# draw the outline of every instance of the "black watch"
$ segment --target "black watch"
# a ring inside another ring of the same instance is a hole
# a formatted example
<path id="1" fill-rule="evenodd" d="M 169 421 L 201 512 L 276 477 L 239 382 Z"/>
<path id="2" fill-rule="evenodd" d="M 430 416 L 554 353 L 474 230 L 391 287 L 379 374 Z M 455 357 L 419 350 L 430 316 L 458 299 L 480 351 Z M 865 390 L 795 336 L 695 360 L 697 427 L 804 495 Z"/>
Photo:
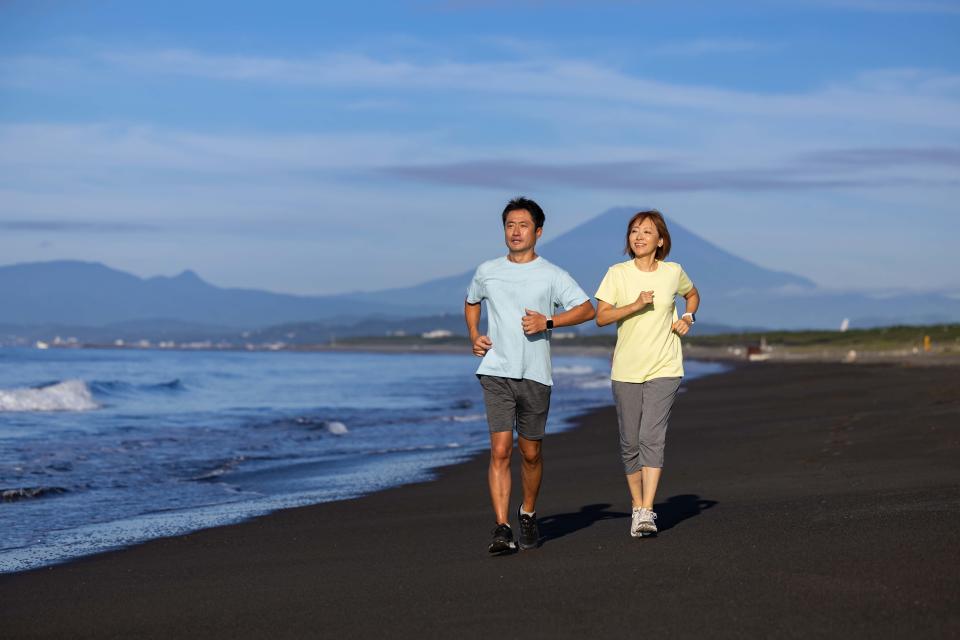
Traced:
<path id="1" fill-rule="evenodd" d="M 546 322 L 546 326 L 547 330 L 553 330 L 554 326 L 554 322 L 552 318 L 547 318 Z"/>

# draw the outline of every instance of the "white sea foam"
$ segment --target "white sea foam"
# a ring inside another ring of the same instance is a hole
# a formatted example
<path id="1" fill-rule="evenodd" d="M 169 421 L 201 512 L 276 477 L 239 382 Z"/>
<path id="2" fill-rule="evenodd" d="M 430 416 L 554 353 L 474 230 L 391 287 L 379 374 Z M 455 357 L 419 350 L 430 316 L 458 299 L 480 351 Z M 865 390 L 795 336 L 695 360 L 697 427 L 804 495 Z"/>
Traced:
<path id="1" fill-rule="evenodd" d="M 598 389 L 611 387 L 611 380 L 607 378 L 598 379 L 583 381 L 576 384 L 577 387 L 581 389 Z"/>
<path id="2" fill-rule="evenodd" d="M 594 372 L 593 367 L 582 365 L 571 365 L 569 366 L 557 366 L 552 368 L 553 374 L 568 375 L 586 375 Z"/>
<path id="3" fill-rule="evenodd" d="M 67 380 L 58 383 L 38 388 L 19 388 L 0 390 L 0 411 L 42 412 L 47 411 L 86 411 L 100 408 L 94 400 L 88 386 L 81 380 Z"/>
<path id="4" fill-rule="evenodd" d="M 482 420 L 486 418 L 486 414 L 481 414 L 473 414 L 450 416 L 449 419 L 454 422 L 470 422 Z"/>
<path id="5" fill-rule="evenodd" d="M 329 422 L 324 422 L 324 426 L 329 433 L 333 435 L 344 435 L 348 433 L 348 429 L 344 423 L 337 421 L 327 421 Z"/>

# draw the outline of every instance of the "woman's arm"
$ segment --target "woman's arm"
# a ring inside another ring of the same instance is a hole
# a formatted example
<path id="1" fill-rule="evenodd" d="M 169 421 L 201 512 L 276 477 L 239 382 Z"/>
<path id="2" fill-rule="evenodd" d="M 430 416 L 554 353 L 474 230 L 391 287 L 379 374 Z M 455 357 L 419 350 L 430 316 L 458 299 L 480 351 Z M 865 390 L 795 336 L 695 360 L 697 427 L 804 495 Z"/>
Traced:
<path id="1" fill-rule="evenodd" d="M 694 287 L 684 296 L 685 302 L 685 311 L 683 315 L 695 313 L 699 307 L 700 301 L 699 291 Z M 673 330 L 681 336 L 687 335 L 693 323 L 692 320 L 688 320 L 682 316 L 672 326 Z"/>
<path id="2" fill-rule="evenodd" d="M 645 308 L 648 304 L 652 304 L 654 300 L 654 295 L 653 291 L 643 291 L 634 302 L 620 307 L 616 307 L 602 300 L 598 299 L 598 303 L 596 319 L 597 325 L 602 327 L 620 320 Z"/>

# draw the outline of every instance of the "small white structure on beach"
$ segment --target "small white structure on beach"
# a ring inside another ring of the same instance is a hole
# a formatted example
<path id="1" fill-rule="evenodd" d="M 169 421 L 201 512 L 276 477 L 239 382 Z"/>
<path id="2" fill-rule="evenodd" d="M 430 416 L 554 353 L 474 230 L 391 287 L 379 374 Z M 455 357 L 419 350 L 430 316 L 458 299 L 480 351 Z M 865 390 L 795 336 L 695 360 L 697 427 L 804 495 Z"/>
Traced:
<path id="1" fill-rule="evenodd" d="M 437 329 L 420 334 L 421 337 L 427 339 L 432 339 L 447 338 L 453 335 L 451 331 L 443 329 Z"/>

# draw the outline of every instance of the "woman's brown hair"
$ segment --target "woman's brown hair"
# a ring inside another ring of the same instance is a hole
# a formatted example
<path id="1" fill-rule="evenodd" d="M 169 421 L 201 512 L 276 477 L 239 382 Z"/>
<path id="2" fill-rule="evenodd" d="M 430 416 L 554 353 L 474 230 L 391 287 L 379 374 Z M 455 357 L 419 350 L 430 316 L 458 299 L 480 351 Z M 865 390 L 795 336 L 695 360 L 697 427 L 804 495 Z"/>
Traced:
<path id="1" fill-rule="evenodd" d="M 630 245 L 630 232 L 633 226 L 640 223 L 649 218 L 654 224 L 657 229 L 663 244 L 656 249 L 655 259 L 660 260 L 664 260 L 670 252 L 671 246 L 671 238 L 665 221 L 661 213 L 656 210 L 649 210 L 636 213 L 630 220 L 627 225 L 626 234 L 626 241 L 624 253 L 629 255 L 634 259 L 636 256 Z"/>

